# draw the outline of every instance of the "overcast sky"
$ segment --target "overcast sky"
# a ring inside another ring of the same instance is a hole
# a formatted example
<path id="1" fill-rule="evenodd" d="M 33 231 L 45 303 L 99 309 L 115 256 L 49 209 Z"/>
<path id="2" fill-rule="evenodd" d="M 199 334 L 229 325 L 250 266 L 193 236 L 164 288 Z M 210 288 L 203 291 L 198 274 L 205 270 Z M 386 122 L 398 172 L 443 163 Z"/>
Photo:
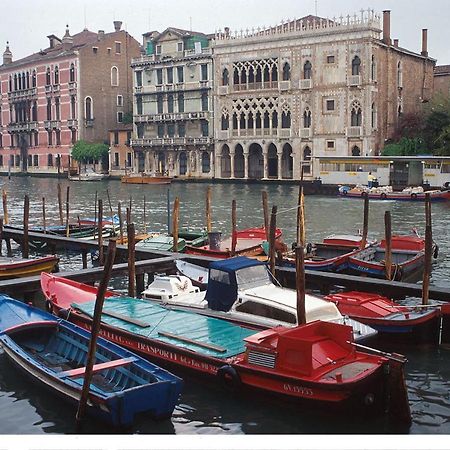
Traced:
<path id="1" fill-rule="evenodd" d="M 400 39 L 400 46 L 420 53 L 421 45 L 421 28 L 429 28 L 429 54 L 438 60 L 438 64 L 450 64 L 450 0 L 367 0 L 363 3 L 359 0 L 253 0 L 97 0 L 24 0 L 20 1 L 0 0 L 0 52 L 3 53 L 6 41 L 10 41 L 10 46 L 14 59 L 18 59 L 48 46 L 47 35 L 52 34 L 62 37 L 67 23 L 72 34 L 79 32 L 86 26 L 91 31 L 102 29 L 108 32 L 113 30 L 113 20 L 122 20 L 127 31 L 141 43 L 142 33 L 152 30 L 161 31 L 170 26 L 189 29 L 191 21 L 193 30 L 209 33 L 225 26 L 235 29 L 243 29 L 278 23 L 283 19 L 296 18 L 316 13 L 316 4 L 318 16 L 329 17 L 358 13 L 363 6 L 365 10 L 369 7 L 381 13 L 384 9 L 391 9 L 391 37 Z"/>

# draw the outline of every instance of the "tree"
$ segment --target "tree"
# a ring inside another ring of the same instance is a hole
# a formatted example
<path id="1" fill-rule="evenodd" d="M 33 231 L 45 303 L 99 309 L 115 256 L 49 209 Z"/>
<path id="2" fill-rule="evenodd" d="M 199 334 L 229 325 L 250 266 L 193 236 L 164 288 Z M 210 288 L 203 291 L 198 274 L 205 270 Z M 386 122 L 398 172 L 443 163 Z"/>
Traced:
<path id="1" fill-rule="evenodd" d="M 77 161 L 79 165 L 82 164 L 87 164 L 91 160 L 98 161 L 108 156 L 109 148 L 107 144 L 101 143 L 89 143 L 82 140 L 78 140 L 74 145 L 72 149 L 71 154 L 72 158 Z"/>

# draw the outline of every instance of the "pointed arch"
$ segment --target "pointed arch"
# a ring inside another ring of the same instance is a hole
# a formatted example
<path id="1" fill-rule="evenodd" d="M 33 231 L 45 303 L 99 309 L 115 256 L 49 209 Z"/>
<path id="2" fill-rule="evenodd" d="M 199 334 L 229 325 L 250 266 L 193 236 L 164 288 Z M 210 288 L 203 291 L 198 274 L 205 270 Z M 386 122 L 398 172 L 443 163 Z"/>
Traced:
<path id="1" fill-rule="evenodd" d="M 360 71 L 361 61 L 359 57 L 359 56 L 356 55 L 353 59 L 352 62 L 352 75 L 360 75 Z"/>
<path id="2" fill-rule="evenodd" d="M 287 81 L 290 80 L 291 73 L 290 64 L 287 62 L 285 62 L 283 66 L 283 75 L 282 77 L 283 81 Z"/>
<path id="3" fill-rule="evenodd" d="M 111 86 L 118 86 L 119 84 L 119 71 L 117 67 L 116 66 L 112 66 L 114 67 L 111 67 Z"/>
<path id="4" fill-rule="evenodd" d="M 357 100 L 352 103 L 351 110 L 351 126 L 358 127 L 362 126 L 362 109 L 360 104 Z"/>
<path id="5" fill-rule="evenodd" d="M 229 73 L 227 68 L 224 68 L 222 72 L 222 86 L 228 86 L 229 82 Z"/>
<path id="6" fill-rule="evenodd" d="M 308 60 L 304 63 L 303 70 L 303 78 L 306 79 L 311 79 L 312 77 L 312 65 L 310 61 Z"/>

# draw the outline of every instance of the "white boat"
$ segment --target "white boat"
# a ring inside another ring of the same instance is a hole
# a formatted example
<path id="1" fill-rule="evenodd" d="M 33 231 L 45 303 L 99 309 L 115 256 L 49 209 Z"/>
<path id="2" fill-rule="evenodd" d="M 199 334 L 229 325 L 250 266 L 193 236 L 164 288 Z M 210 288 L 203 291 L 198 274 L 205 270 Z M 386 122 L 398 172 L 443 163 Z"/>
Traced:
<path id="1" fill-rule="evenodd" d="M 98 173 L 94 171 L 86 171 L 74 176 L 69 176 L 69 180 L 74 181 L 101 181 L 109 178 L 110 174 Z"/>
<path id="2" fill-rule="evenodd" d="M 202 314 L 232 321 L 241 324 L 264 328 L 270 328 L 278 325 L 293 326 L 297 324 L 297 315 L 296 311 L 297 295 L 295 290 L 282 287 L 276 284 L 265 264 L 253 259 L 242 257 L 237 257 L 224 260 L 215 261 L 210 264 L 207 290 L 203 291 L 193 286 L 191 281 L 188 277 L 181 275 L 156 276 L 154 280 L 142 294 L 143 298 L 156 301 L 175 308 L 192 311 Z M 366 325 L 341 315 L 335 304 L 324 300 L 314 295 L 306 294 L 305 305 L 307 322 L 319 320 L 351 325 L 353 329 L 355 338 L 360 341 L 376 334 L 375 330 Z"/>

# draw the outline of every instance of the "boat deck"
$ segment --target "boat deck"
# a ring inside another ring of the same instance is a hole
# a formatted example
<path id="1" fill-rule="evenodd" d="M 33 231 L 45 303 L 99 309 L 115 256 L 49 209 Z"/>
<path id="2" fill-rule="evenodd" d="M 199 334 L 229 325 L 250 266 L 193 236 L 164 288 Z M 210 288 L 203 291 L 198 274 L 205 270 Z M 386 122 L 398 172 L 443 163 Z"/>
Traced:
<path id="1" fill-rule="evenodd" d="M 255 331 L 225 321 L 188 312 L 168 309 L 146 300 L 124 297 L 110 297 L 105 300 L 102 318 L 103 323 L 149 339 L 154 339 L 207 356 L 221 359 L 225 359 L 244 352 L 246 347 L 243 339 L 255 333 Z M 80 304 L 72 303 L 73 307 L 93 317 L 94 307 L 94 301 Z"/>

